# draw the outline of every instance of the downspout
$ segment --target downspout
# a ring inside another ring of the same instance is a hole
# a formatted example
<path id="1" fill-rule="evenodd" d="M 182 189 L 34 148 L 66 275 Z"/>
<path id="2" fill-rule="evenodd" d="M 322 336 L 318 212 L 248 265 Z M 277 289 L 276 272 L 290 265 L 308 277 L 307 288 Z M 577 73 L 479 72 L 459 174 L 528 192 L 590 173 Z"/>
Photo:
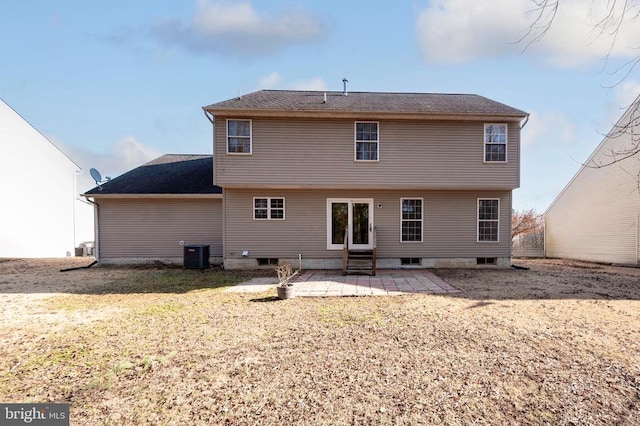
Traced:
<path id="1" fill-rule="evenodd" d="M 96 201 L 91 201 L 86 194 L 82 194 L 85 198 L 87 203 L 92 204 L 94 207 L 94 256 L 97 262 L 99 259 L 99 247 L 100 245 L 98 220 L 99 216 L 99 205 Z"/>
<path id="2" fill-rule="evenodd" d="M 525 127 L 529 120 L 530 115 L 528 114 L 527 113 L 524 123 L 521 124 L 520 129 L 521 130 Z"/>
<path id="3" fill-rule="evenodd" d="M 205 116 L 212 125 L 214 124 L 213 116 L 211 116 L 204 108 L 203 111 L 205 115 Z"/>
<path id="4" fill-rule="evenodd" d="M 543 258 L 547 258 L 547 241 L 546 222 L 546 218 L 544 218 L 543 221 Z"/>
<path id="5" fill-rule="evenodd" d="M 99 261 L 100 251 L 100 247 L 99 224 L 99 205 L 97 202 L 93 202 L 94 206 L 94 236 L 95 240 L 94 251 L 94 256 L 97 262 Z"/>
<path id="6" fill-rule="evenodd" d="M 215 121 L 214 116 L 207 111 L 203 108 L 203 111 L 207 120 L 211 123 L 212 127 L 212 146 L 213 168 L 213 177 L 212 181 L 214 186 L 216 184 L 215 171 Z"/>

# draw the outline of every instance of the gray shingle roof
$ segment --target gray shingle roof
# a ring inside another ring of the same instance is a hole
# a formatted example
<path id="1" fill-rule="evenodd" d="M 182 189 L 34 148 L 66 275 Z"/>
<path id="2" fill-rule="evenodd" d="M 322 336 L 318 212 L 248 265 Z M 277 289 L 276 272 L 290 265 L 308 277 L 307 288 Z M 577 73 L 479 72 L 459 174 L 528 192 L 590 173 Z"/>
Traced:
<path id="1" fill-rule="evenodd" d="M 523 118 L 527 116 L 526 112 L 475 94 L 400 93 L 368 92 L 349 92 L 346 96 L 341 92 L 270 90 L 262 90 L 203 107 L 210 112 L 252 110 L 302 112 L 328 112 L 341 113 L 358 112 L 412 114 L 439 115 L 481 115 L 506 116 Z M 323 102 L 325 92 L 327 103 Z"/>
<path id="2" fill-rule="evenodd" d="M 213 160 L 211 155 L 183 155 L 167 154 L 134 169 L 101 185 L 101 191 L 98 186 L 85 193 L 89 195 L 138 194 L 222 194 L 222 188 L 213 185 Z"/>

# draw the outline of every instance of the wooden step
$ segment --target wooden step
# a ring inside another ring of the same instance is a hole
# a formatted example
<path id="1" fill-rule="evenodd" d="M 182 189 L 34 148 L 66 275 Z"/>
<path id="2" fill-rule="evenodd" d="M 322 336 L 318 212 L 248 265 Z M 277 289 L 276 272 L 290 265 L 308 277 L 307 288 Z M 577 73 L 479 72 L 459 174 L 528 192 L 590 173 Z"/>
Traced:
<path id="1" fill-rule="evenodd" d="M 374 250 L 349 250 L 347 254 L 347 264 L 344 273 L 375 275 L 374 258 Z"/>

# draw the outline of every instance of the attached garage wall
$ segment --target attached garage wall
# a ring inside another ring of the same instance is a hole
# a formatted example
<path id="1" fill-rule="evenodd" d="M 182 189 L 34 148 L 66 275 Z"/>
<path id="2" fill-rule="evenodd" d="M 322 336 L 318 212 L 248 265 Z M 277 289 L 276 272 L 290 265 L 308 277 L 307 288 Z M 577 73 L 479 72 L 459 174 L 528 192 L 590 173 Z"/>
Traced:
<path id="1" fill-rule="evenodd" d="M 173 199 L 169 200 L 151 199 L 138 199 L 134 200 L 124 199 L 98 199 L 98 240 L 99 260 L 104 263 L 118 263 L 130 261 L 159 260 L 181 262 L 183 254 L 182 240 L 186 244 L 209 244 L 211 261 L 222 257 L 222 199 Z"/>

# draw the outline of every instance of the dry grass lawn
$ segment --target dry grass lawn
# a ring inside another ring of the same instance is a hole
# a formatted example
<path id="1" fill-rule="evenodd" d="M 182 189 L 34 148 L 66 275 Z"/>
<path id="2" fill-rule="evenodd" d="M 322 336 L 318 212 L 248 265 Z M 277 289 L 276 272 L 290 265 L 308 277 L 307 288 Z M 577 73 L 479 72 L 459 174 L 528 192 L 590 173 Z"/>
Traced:
<path id="1" fill-rule="evenodd" d="M 531 270 L 440 270 L 435 273 L 464 292 L 458 295 L 409 295 L 389 297 L 273 299 L 275 292 L 258 294 L 225 293 L 223 289 L 254 274 L 160 268 L 96 268 L 59 273 L 61 267 L 90 263 L 84 258 L 52 261 L 0 260 L 0 402 L 70 402 L 72 425 L 154 425 L 217 424 L 242 425 L 329 424 L 333 425 L 470 424 L 640 424 L 640 270 L 562 261 L 521 261 Z"/>

